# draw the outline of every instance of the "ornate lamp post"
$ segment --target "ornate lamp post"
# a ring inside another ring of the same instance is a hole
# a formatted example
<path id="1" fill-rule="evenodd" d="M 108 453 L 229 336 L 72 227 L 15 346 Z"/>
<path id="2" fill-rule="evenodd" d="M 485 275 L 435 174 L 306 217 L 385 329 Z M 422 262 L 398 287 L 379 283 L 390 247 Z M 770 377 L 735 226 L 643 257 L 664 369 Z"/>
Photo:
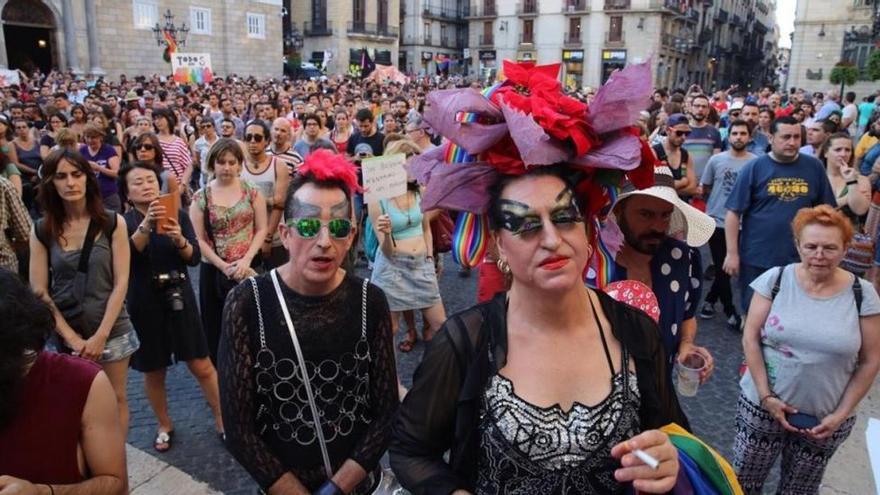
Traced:
<path id="1" fill-rule="evenodd" d="M 169 8 L 164 15 L 165 25 L 161 27 L 158 21 L 152 29 L 154 33 L 158 46 L 165 46 L 163 57 L 166 62 L 170 62 L 170 54 L 177 50 L 177 46 L 185 46 L 188 33 L 190 29 L 185 22 L 178 28 L 173 22 L 174 17 Z"/>

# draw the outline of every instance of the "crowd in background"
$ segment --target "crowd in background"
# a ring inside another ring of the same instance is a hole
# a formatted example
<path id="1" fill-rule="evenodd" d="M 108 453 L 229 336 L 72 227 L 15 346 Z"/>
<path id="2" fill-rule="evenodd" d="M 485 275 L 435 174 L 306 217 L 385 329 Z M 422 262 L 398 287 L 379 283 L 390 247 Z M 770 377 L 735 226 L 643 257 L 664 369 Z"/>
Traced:
<path id="1" fill-rule="evenodd" d="M 235 427 L 231 448 L 244 448 L 239 425 L 223 425 L 231 406 L 222 365 L 236 366 L 224 341 L 230 291 L 243 291 L 243 281 L 296 261 L 285 236 L 349 236 L 345 227 L 308 216 L 291 225 L 290 214 L 310 206 L 293 195 L 305 190 L 297 172 L 303 164 L 341 157 L 356 165 L 374 156 L 401 154 L 409 160 L 449 142 L 425 121 L 430 91 L 483 86 L 463 79 L 430 78 L 383 84 L 339 76 L 315 80 L 259 79 L 233 76 L 200 85 L 178 83 L 160 76 L 85 81 L 53 72 L 1 90 L 0 149 L 0 321 L 16 322 L 0 332 L 0 392 L 24 394 L 13 406 L 0 406 L 0 441 L 36 446 L 54 437 L 79 453 L 81 462 L 58 455 L 34 469 L 39 454 L 13 461 L 0 454 L 0 493 L 7 469 L 18 468 L 18 478 L 47 486 L 86 483 L 88 493 L 117 493 L 126 484 L 121 452 L 129 417 L 126 389 L 129 367 L 145 374 L 144 388 L 157 422 L 154 449 L 163 453 L 174 445 L 174 423 L 168 411 L 165 383 L 167 367 L 184 361 L 210 405 L 220 441 Z M 856 406 L 872 384 L 880 363 L 878 222 L 880 218 L 880 114 L 875 95 L 733 87 L 712 92 L 693 87 L 656 89 L 634 125 L 661 165 L 669 168 L 677 198 L 712 218 L 715 227 L 708 242 L 712 263 L 689 277 L 712 283 L 684 314 L 706 320 L 715 318 L 719 302 L 731 331 L 742 332 L 747 372 L 738 409 L 735 465 L 745 492 L 758 494 L 776 457 L 781 453 L 785 493 L 811 493 L 832 454 L 851 432 Z M 395 350 L 409 353 L 420 339 L 431 341 L 447 320 L 438 275 L 450 266 L 448 237 L 456 212 L 422 210 L 425 187 L 411 180 L 404 194 L 367 205 L 355 189 L 349 191 L 355 221 L 342 267 L 370 269 L 372 285 L 381 289 L 391 320 L 377 330 L 395 335 L 405 326 Z M 511 284 L 494 244 L 476 275 L 483 302 Z M 44 426 L 46 400 L 28 392 L 23 383 L 59 396 L 51 405 L 72 418 L 30 435 Z M 66 363 L 41 350 L 48 339 L 54 349 L 98 364 Z M 799 407 L 820 419 L 805 429 L 788 422 Z M 390 438 L 381 446 L 371 445 L 367 463 L 377 463 Z M 795 337 L 767 336 L 785 320 Z M 585 90 L 568 96 L 588 106 L 596 92 Z M 275 472 L 263 465 L 257 480 L 268 488 Z M 379 296 L 364 289 L 364 301 L 375 307 Z M 308 488 L 322 473 L 303 472 Z M 627 354 L 616 350 L 610 372 Z M 457 487 L 439 474 L 436 486 Z M 33 369 L 26 383 L 12 376 Z M 27 283 L 40 298 L 34 299 L 17 280 Z M 809 371 L 809 362 L 823 362 L 820 372 Z M 407 395 L 397 379 L 395 399 Z M 352 300 L 360 304 L 360 287 L 355 287 Z M 470 267 L 457 267 L 462 276 L 471 276 Z M 664 416 L 675 420 L 677 403 Z"/>

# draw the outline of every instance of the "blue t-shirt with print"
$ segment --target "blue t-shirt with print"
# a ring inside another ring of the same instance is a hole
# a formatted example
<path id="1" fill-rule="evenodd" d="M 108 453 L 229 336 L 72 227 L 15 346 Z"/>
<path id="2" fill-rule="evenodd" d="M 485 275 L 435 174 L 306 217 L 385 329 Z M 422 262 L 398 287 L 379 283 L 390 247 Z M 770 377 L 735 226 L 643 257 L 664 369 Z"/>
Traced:
<path id="1" fill-rule="evenodd" d="M 657 298 L 660 311 L 659 327 L 667 359 L 668 369 L 671 372 L 680 341 L 679 331 L 684 321 L 694 318 L 698 301 L 701 295 L 700 282 L 702 271 L 701 255 L 698 250 L 690 247 L 686 243 L 667 236 L 651 260 L 650 264 L 652 284 L 652 290 Z M 627 269 L 615 262 L 614 281 L 627 280 Z"/>
<path id="2" fill-rule="evenodd" d="M 790 226 L 798 210 L 823 204 L 836 205 L 831 186 L 821 162 L 815 158 L 800 153 L 796 161 L 789 163 L 777 162 L 769 153 L 748 163 L 740 170 L 735 184 L 725 205 L 727 209 L 740 214 L 742 227 L 739 238 L 741 263 L 762 268 L 784 265 L 799 260 Z"/>

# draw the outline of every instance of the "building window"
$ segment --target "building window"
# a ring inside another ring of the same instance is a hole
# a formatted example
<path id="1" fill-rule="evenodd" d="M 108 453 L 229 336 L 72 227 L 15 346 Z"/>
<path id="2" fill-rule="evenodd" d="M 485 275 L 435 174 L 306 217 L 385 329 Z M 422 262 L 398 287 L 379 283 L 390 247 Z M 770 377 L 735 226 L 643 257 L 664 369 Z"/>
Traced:
<path id="1" fill-rule="evenodd" d="M 622 27 L 623 23 L 623 19 L 622 16 L 611 16 L 609 19 L 609 26 L 608 41 L 622 41 L 623 37 L 623 31 Z"/>
<path id="2" fill-rule="evenodd" d="M 151 29 L 158 23 L 158 5 L 155 1 L 149 0 L 133 0 L 133 17 L 134 27 L 138 29 Z"/>
<path id="3" fill-rule="evenodd" d="M 256 38 L 265 39 L 266 35 L 265 15 L 261 14 L 247 13 L 247 33 L 249 38 Z"/>
<path id="4" fill-rule="evenodd" d="M 366 0 L 354 0 L 352 4 L 353 6 L 353 15 L 352 20 L 354 25 L 357 31 L 358 26 L 363 31 L 366 21 L 365 17 L 366 5 L 365 7 Z"/>
<path id="5" fill-rule="evenodd" d="M 312 0 L 312 22 L 315 27 L 323 27 L 327 25 L 327 5 L 326 0 Z"/>
<path id="6" fill-rule="evenodd" d="M 192 34 L 211 35 L 211 9 L 198 7 L 190 7 L 190 18 L 191 30 Z"/>
<path id="7" fill-rule="evenodd" d="M 524 20 L 522 26 L 522 34 L 521 43 L 528 44 L 534 43 L 534 21 L 530 19 L 528 20 Z"/>
<path id="8" fill-rule="evenodd" d="M 377 23 L 380 28 L 385 28 L 388 24 L 388 4 L 387 0 L 378 0 L 378 10 Z"/>

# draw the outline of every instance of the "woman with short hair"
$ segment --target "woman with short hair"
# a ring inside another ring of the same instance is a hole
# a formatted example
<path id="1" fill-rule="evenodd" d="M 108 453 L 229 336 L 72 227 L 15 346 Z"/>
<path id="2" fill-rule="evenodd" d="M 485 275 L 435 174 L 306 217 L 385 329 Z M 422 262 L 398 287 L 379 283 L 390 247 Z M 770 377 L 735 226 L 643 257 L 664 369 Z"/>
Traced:
<path id="1" fill-rule="evenodd" d="M 120 163 L 120 159 L 113 146 L 104 142 L 106 131 L 94 123 L 89 123 L 83 129 L 83 134 L 86 144 L 81 145 L 79 151 L 86 159 L 97 176 L 105 208 L 122 213 L 122 204 L 118 194 L 117 179 Z"/>
<path id="2" fill-rule="evenodd" d="M 751 284 L 755 292 L 749 308 L 742 340 L 748 368 L 740 383 L 741 393 L 737 406 L 734 460 L 738 480 L 747 494 L 760 494 L 772 466 L 781 452 L 783 456 L 779 493 L 817 494 L 827 463 L 852 430 L 857 406 L 871 387 L 880 369 L 880 300 L 872 284 L 838 267 L 853 236 L 853 228 L 846 216 L 827 205 L 801 209 L 791 224 L 801 262 L 768 270 Z"/>

